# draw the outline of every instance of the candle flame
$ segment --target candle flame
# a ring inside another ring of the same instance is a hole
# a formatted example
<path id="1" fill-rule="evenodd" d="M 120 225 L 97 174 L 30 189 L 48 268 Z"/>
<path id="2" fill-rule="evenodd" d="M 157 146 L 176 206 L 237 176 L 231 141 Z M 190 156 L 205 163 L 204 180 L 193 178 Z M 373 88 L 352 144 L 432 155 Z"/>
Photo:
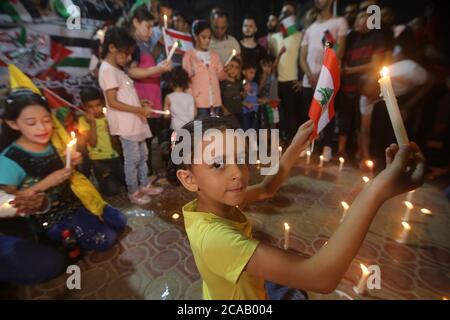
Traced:
<path id="1" fill-rule="evenodd" d="M 344 209 L 344 210 L 348 210 L 349 209 L 349 205 L 344 201 L 341 201 L 341 204 Z"/>
<path id="2" fill-rule="evenodd" d="M 167 20 L 167 15 L 165 13 L 163 16 L 164 20 Z"/>
<path id="3" fill-rule="evenodd" d="M 389 75 L 389 68 L 387 67 L 383 67 L 380 72 L 380 75 L 383 77 L 385 77 Z"/>
<path id="4" fill-rule="evenodd" d="M 413 209 L 414 207 L 412 203 L 408 201 L 404 201 L 405 206 L 409 209 Z"/>
<path id="5" fill-rule="evenodd" d="M 432 214 L 432 211 L 426 208 L 422 208 L 421 211 L 421 212 L 425 214 L 430 215 Z"/>
<path id="6" fill-rule="evenodd" d="M 368 269 L 364 264 L 360 263 L 360 266 L 363 274 L 365 275 L 369 275 L 370 273 Z"/>
<path id="7" fill-rule="evenodd" d="M 260 164 L 260 160 L 258 160 L 260 159 L 256 160 L 256 164 Z"/>
<path id="8" fill-rule="evenodd" d="M 48 222 L 44 222 L 42 225 L 45 227 L 48 226 Z"/>
<path id="9" fill-rule="evenodd" d="M 323 154 L 322 156 L 321 154 L 319 158 L 321 159 L 319 160 L 321 160 L 325 159 L 324 158 Z"/>
<path id="10" fill-rule="evenodd" d="M 371 160 L 366 160 L 365 163 L 368 168 L 372 169 L 374 165 L 374 162 Z"/>
<path id="11" fill-rule="evenodd" d="M 174 213 L 172 216 L 173 219 L 175 220 L 179 219 L 180 215 L 178 213 Z"/>
<path id="12" fill-rule="evenodd" d="M 282 151 L 282 147 L 280 145 L 278 148 L 281 153 Z"/>
<path id="13" fill-rule="evenodd" d="M 284 222 L 284 227 L 286 231 L 291 229 L 290 228 L 290 227 L 288 223 L 286 222 Z"/>
<path id="14" fill-rule="evenodd" d="M 444 296 L 442 299 L 443 300 L 448 300 L 448 298 Z"/>
<path id="15" fill-rule="evenodd" d="M 362 179 L 365 183 L 367 183 L 371 180 L 366 176 L 363 176 Z"/>
<path id="16" fill-rule="evenodd" d="M 339 157 L 339 159 L 340 163 L 344 163 L 344 161 L 345 161 L 343 157 Z"/>
<path id="17" fill-rule="evenodd" d="M 311 155 L 311 151 L 307 150 L 309 151 L 306 151 L 307 156 L 310 156 Z"/>
<path id="18" fill-rule="evenodd" d="M 71 131 L 70 134 L 72 139 L 73 139 L 77 136 L 76 135 L 74 131 Z"/>
<path id="19" fill-rule="evenodd" d="M 232 51 L 232 55 L 235 56 L 236 55 L 236 51 L 234 48 Z"/>
<path id="20" fill-rule="evenodd" d="M 103 114 L 106 115 L 107 113 L 107 109 L 108 108 L 104 107 L 102 109 Z"/>
<path id="21" fill-rule="evenodd" d="M 409 223 L 403 221 L 402 224 L 403 228 L 408 231 L 411 230 L 411 227 Z"/>

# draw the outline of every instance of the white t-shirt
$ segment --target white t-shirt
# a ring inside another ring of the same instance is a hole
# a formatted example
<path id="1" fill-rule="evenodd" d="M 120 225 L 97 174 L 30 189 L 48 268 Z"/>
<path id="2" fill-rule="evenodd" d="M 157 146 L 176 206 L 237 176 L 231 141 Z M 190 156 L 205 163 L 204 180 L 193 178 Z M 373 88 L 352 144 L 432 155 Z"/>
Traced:
<path id="1" fill-rule="evenodd" d="M 389 71 L 391 78 L 392 85 L 396 96 L 401 96 L 408 93 L 418 86 L 425 84 L 428 79 L 428 72 L 416 62 L 412 60 L 403 60 L 393 64 L 389 66 Z"/>
<path id="2" fill-rule="evenodd" d="M 283 46 L 286 48 L 286 52 L 281 56 L 278 66 L 278 80 L 281 82 L 294 81 L 298 80 L 298 71 L 299 53 L 300 45 L 302 34 L 301 32 L 297 32 L 291 35 L 286 38 L 284 38 L 281 32 L 278 32 L 269 39 L 271 48 L 275 48 L 274 49 L 277 56 Z"/>
<path id="3" fill-rule="evenodd" d="M 207 66 L 211 64 L 211 55 L 210 51 L 203 51 L 195 50 L 196 55 L 198 59 L 202 61 Z"/>
<path id="4" fill-rule="evenodd" d="M 120 111 L 110 107 L 107 101 L 105 92 L 111 89 L 118 88 L 117 95 L 117 100 L 121 102 L 137 108 L 141 108 L 141 104 L 133 83 L 133 80 L 123 71 L 111 65 L 107 61 L 103 60 L 99 70 L 99 84 L 104 94 L 107 108 L 107 119 L 111 135 L 118 135 L 123 138 L 128 140 L 140 142 L 152 136 L 147 120 L 133 113 Z"/>
<path id="5" fill-rule="evenodd" d="M 167 96 L 170 101 L 171 121 L 171 129 L 176 130 L 180 129 L 183 125 L 193 120 L 195 115 L 195 104 L 192 95 L 182 92 L 173 92 Z"/>
<path id="6" fill-rule="evenodd" d="M 347 35 L 348 25 L 344 17 L 333 17 L 325 21 L 316 21 L 311 26 L 306 29 L 301 46 L 308 46 L 308 50 L 306 60 L 310 70 L 314 74 L 320 72 L 322 66 L 324 51 L 323 39 L 325 35 L 325 31 L 329 31 L 337 42 L 339 37 Z M 306 74 L 303 79 L 303 87 L 311 87 Z"/>
<path id="7" fill-rule="evenodd" d="M 240 54 L 241 52 L 239 43 L 233 36 L 229 35 L 227 35 L 224 40 L 217 40 L 213 36 L 211 40 L 209 49 L 217 53 L 219 56 L 221 62 L 223 65 L 232 53 L 232 50 L 235 49 L 236 51 L 236 55 Z"/>

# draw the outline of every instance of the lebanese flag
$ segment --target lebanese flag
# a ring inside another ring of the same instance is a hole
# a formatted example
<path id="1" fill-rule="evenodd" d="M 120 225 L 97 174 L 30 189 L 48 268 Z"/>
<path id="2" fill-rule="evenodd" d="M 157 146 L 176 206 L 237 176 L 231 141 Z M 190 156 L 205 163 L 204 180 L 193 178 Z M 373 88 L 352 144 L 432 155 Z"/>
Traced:
<path id="1" fill-rule="evenodd" d="M 163 28 L 163 35 L 166 48 L 166 52 L 170 52 L 171 48 L 176 41 L 178 43 L 178 47 L 176 50 L 177 53 L 182 54 L 192 49 L 194 49 L 193 40 L 192 36 L 190 34 L 177 31 L 173 29 L 169 29 Z"/>
<path id="2" fill-rule="evenodd" d="M 313 136 L 315 139 L 319 134 L 331 120 L 334 116 L 335 113 L 334 108 L 334 99 L 340 87 L 340 71 L 339 62 L 333 49 L 326 47 L 325 49 L 323 63 L 322 67 L 309 111 L 309 118 L 314 121 L 315 126 Z"/>

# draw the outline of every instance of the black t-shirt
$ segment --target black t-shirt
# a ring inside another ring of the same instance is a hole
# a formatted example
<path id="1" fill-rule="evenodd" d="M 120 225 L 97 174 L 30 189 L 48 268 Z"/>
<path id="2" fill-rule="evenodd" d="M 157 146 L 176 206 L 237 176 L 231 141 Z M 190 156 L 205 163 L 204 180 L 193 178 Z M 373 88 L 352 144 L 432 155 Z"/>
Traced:
<path id="1" fill-rule="evenodd" d="M 220 86 L 222 98 L 223 105 L 233 114 L 237 114 L 242 112 L 242 99 L 240 95 L 241 89 L 241 85 L 240 81 L 232 82 L 228 80 L 223 80 L 225 81 L 220 82 Z"/>
<path id="2" fill-rule="evenodd" d="M 386 49 L 385 38 L 382 31 L 378 30 L 372 30 L 367 33 L 361 34 L 354 31 L 347 35 L 346 48 L 343 61 L 345 66 L 350 67 L 365 65 L 371 62 L 373 55 L 383 53 Z M 344 75 L 342 82 L 342 90 L 346 92 L 358 92 L 358 82 L 361 74 Z"/>
<path id="3" fill-rule="evenodd" d="M 257 70 L 259 70 L 259 65 L 262 58 L 267 54 L 265 49 L 259 44 L 257 44 L 254 48 L 250 48 L 244 47 L 240 42 L 241 55 L 244 65 L 249 64 L 253 65 L 256 69 Z"/>

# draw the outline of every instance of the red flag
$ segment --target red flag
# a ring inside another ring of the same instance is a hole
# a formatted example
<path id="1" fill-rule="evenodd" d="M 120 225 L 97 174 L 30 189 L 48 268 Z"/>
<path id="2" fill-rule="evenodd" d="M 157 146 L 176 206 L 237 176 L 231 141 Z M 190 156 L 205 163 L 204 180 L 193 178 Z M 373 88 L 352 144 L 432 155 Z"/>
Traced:
<path id="1" fill-rule="evenodd" d="M 318 135 L 331 120 L 334 116 L 335 113 L 334 108 L 334 99 L 340 87 L 340 77 L 339 62 L 333 49 L 327 47 L 325 49 L 323 63 L 321 71 L 310 107 L 309 114 L 310 119 L 314 121 L 315 127 L 313 135 L 315 139 Z"/>

